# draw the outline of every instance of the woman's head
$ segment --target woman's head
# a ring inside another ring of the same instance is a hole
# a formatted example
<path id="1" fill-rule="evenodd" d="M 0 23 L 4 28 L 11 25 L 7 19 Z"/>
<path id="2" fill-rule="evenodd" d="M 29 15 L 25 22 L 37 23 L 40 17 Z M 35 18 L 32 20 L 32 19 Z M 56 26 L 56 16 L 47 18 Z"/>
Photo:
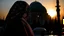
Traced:
<path id="1" fill-rule="evenodd" d="M 27 19 L 29 18 L 27 13 L 25 13 L 22 15 L 22 19 L 23 17 L 25 20 L 29 20 Z"/>
<path id="2" fill-rule="evenodd" d="M 6 18 L 7 19 L 13 19 L 23 17 L 21 16 L 25 13 L 27 13 L 27 8 L 30 6 L 24 1 L 16 1 L 11 8 Z"/>

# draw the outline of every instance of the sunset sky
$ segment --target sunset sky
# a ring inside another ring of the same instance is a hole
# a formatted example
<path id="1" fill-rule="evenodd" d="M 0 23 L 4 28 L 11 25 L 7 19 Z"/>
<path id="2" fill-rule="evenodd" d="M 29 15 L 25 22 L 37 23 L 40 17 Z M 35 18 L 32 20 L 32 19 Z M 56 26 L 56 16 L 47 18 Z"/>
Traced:
<path id="1" fill-rule="evenodd" d="M 7 15 L 9 11 L 12 6 L 17 0 L 0 0 L 0 18 L 6 18 Z M 47 11 L 51 10 L 49 9 L 56 11 L 56 6 L 55 8 L 56 4 L 56 0 L 37 0 L 39 2 L 45 7 L 46 7 Z M 62 19 L 62 16 L 64 16 L 64 6 L 63 8 L 64 4 L 64 0 L 59 0 L 60 2 L 60 7 L 61 5 L 60 10 L 60 14 Z M 36 0 L 21 0 L 22 1 L 26 1 L 30 6 L 30 3 L 34 2 Z"/>

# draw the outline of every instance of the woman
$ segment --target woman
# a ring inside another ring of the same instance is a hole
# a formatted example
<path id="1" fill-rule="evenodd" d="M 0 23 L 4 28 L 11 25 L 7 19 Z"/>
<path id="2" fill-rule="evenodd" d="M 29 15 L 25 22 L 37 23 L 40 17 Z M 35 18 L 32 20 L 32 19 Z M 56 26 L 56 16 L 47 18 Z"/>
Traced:
<path id="1" fill-rule="evenodd" d="M 5 23 L 7 24 L 4 32 L 3 36 L 13 36 L 11 35 L 16 36 L 34 36 L 34 35 L 31 28 L 30 29 L 30 25 L 27 23 L 26 19 L 27 21 L 27 16 L 24 15 L 27 15 L 28 10 L 27 12 L 27 10 L 29 6 L 26 2 L 22 1 L 16 1 L 12 7 L 11 8 L 6 18 Z"/>

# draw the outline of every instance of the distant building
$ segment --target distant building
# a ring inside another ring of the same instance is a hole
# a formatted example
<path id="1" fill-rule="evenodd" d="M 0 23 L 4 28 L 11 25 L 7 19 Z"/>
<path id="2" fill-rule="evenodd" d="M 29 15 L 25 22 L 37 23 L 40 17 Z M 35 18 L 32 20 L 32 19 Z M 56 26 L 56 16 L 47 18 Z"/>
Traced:
<path id="1" fill-rule="evenodd" d="M 62 34 L 64 34 L 64 17 L 63 15 L 62 24 Z"/>
<path id="2" fill-rule="evenodd" d="M 64 24 L 64 16 L 63 18 L 63 26 Z"/>

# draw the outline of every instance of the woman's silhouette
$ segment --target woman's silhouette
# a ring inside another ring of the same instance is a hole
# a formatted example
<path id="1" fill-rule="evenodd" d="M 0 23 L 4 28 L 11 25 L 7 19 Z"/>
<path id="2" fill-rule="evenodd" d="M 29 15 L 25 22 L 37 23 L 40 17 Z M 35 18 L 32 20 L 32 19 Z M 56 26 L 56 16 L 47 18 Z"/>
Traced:
<path id="1" fill-rule="evenodd" d="M 29 6 L 25 1 L 16 1 L 11 8 L 7 16 L 5 21 L 6 25 L 5 30 L 3 36 L 34 36 L 34 35 L 30 26 L 27 22 L 26 19 L 27 21 L 28 15 L 27 13 L 29 12 L 27 10 Z"/>

